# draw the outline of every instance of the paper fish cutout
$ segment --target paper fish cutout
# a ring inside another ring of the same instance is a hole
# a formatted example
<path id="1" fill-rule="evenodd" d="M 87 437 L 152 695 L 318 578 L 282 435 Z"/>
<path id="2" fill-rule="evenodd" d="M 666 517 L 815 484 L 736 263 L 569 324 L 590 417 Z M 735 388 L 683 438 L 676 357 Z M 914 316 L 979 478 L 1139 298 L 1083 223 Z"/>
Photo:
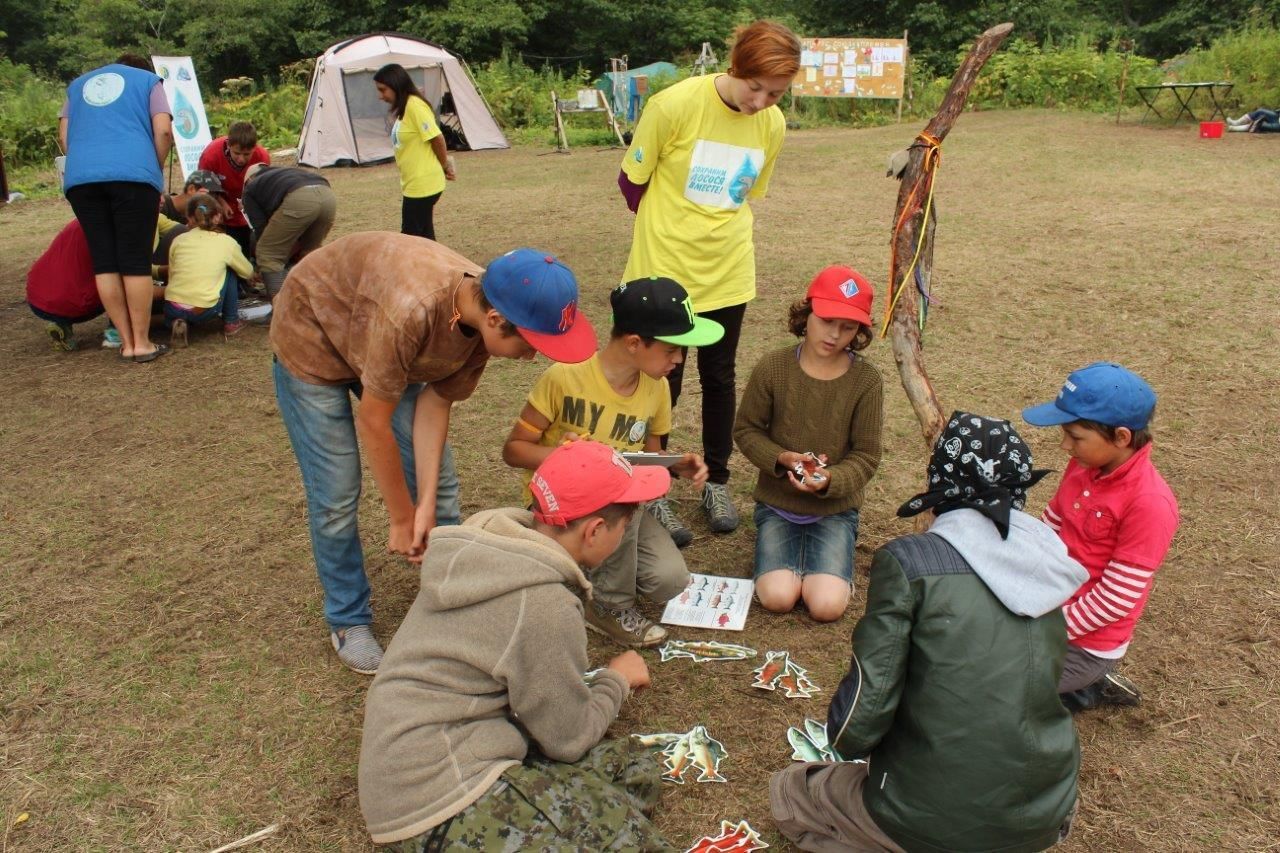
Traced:
<path id="1" fill-rule="evenodd" d="M 826 725 L 811 719 L 805 719 L 803 729 L 793 726 L 787 730 L 787 740 L 793 751 L 791 756 L 793 760 L 811 762 L 840 760 L 829 744 Z"/>
<path id="2" fill-rule="evenodd" d="M 694 843 L 685 853 L 745 853 L 766 848 L 770 845 L 762 841 L 758 832 L 751 827 L 744 819 L 736 824 L 722 819 L 719 836 L 705 836 Z"/>
<path id="3" fill-rule="evenodd" d="M 789 662 L 789 653 L 785 651 L 767 651 L 766 660 L 764 664 L 752 672 L 755 677 L 752 686 L 760 689 L 775 690 L 779 679 L 787 670 Z"/>
<path id="4" fill-rule="evenodd" d="M 684 734 L 668 733 L 642 734 L 632 735 L 644 747 L 661 747 L 664 757 L 665 771 L 662 775 L 663 780 L 684 785 L 686 772 L 692 767 L 700 771 L 693 781 L 702 782 L 727 782 L 726 778 L 719 773 L 720 763 L 728 756 L 723 744 L 711 737 L 704 726 L 699 725 Z"/>
<path id="5" fill-rule="evenodd" d="M 677 658 L 687 658 L 696 662 L 743 660 L 757 656 L 757 651 L 740 644 L 723 643 L 716 641 L 685 641 L 673 640 L 668 642 L 659 649 L 662 663 Z"/>

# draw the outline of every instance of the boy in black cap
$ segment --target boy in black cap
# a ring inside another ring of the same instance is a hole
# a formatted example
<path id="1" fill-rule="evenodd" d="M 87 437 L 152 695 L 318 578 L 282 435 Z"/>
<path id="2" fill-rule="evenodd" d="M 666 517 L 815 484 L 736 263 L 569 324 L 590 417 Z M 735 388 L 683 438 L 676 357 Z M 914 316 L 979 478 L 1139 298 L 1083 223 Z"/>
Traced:
<path id="1" fill-rule="evenodd" d="M 683 360 L 683 347 L 711 345 L 724 334 L 720 324 L 696 316 L 686 290 L 672 279 L 653 277 L 627 282 L 612 291 L 613 327 L 609 343 L 590 359 L 579 364 L 555 364 L 538 379 L 504 447 L 503 458 L 509 465 L 526 469 L 526 487 L 534 469 L 562 442 L 587 437 L 606 443 L 623 452 L 661 452 L 661 439 L 671 431 L 671 405 L 666 376 Z M 662 604 L 683 590 L 688 579 L 686 566 L 671 535 L 652 513 L 637 513 L 618 548 L 593 574 L 594 599 L 584 606 L 588 626 L 625 646 L 648 647 L 664 642 L 666 631 L 642 615 L 636 607 L 637 593 Z M 699 487 L 707 480 L 707 469 L 700 455 L 686 452 L 670 469 Z"/>

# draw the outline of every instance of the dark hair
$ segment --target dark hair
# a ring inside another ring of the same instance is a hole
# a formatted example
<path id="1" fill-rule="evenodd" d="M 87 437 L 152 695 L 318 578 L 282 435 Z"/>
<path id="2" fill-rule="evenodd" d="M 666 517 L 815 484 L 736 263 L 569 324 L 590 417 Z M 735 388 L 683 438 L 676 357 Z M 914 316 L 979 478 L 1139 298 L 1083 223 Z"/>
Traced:
<path id="1" fill-rule="evenodd" d="M 485 295 L 480 281 L 477 279 L 474 281 L 475 293 L 482 308 L 486 312 L 492 310 L 496 310 Z M 518 334 L 518 329 L 513 323 L 504 317 L 499 329 L 503 337 L 510 337 Z"/>
<path id="2" fill-rule="evenodd" d="M 611 327 L 610 336 L 610 340 L 615 340 L 623 337 L 629 334 L 637 334 L 646 346 L 650 346 L 659 341 L 654 337 L 649 337 L 632 332 L 625 331 L 615 325 Z"/>
<path id="3" fill-rule="evenodd" d="M 193 196 L 186 205 L 186 214 L 189 220 L 194 220 L 197 226 L 202 230 L 211 231 L 216 227 L 212 218 L 221 211 L 221 207 L 215 199 L 208 193 L 200 192 Z"/>
<path id="4" fill-rule="evenodd" d="M 143 57 L 137 54 L 131 53 L 124 53 L 117 58 L 115 64 L 123 65 L 147 71 L 154 71 L 152 65 Z"/>
<path id="5" fill-rule="evenodd" d="M 227 135 L 228 144 L 243 148 L 254 148 L 257 144 L 258 138 L 255 126 L 249 121 L 240 121 L 230 125 Z"/>
<path id="6" fill-rule="evenodd" d="M 374 81 L 383 85 L 392 90 L 395 95 L 395 100 L 390 108 L 390 112 L 394 113 L 397 118 L 403 118 L 408 101 L 411 96 L 416 96 L 425 101 L 424 97 L 404 67 L 396 63 L 390 63 L 379 68 L 373 76 Z"/>
<path id="7" fill-rule="evenodd" d="M 787 327 L 792 334 L 798 337 L 804 337 L 806 333 L 808 317 L 813 313 L 811 302 L 808 298 L 792 303 L 789 309 Z M 860 324 L 858 329 L 846 350 L 850 352 L 860 351 L 869 346 L 873 339 L 873 334 L 871 328 L 864 324 Z"/>
<path id="8" fill-rule="evenodd" d="M 1120 427 L 1113 426 L 1090 420 L 1082 419 L 1072 422 L 1083 428 L 1100 434 L 1113 443 Z M 1149 426 L 1140 429 L 1130 430 L 1131 436 L 1127 447 L 1137 451 L 1152 441 L 1152 436 Z M 1149 420 L 1154 417 L 1154 408 L 1149 416 Z"/>
<path id="9" fill-rule="evenodd" d="M 600 517 L 609 528 L 614 528 L 620 522 L 629 523 L 639 505 L 634 503 L 612 503 L 570 522 L 567 529 L 571 529 L 595 517 Z"/>

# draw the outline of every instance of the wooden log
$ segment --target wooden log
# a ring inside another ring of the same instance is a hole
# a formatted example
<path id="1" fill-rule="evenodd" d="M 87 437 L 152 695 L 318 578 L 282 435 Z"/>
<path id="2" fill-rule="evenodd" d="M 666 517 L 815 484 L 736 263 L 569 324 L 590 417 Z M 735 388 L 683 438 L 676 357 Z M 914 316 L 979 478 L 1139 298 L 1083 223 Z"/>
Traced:
<path id="1" fill-rule="evenodd" d="M 915 255 L 922 228 L 925 234 L 918 267 L 927 292 L 931 278 L 934 234 L 936 221 L 932 207 L 926 223 L 923 194 L 915 192 L 917 185 L 929 178 L 923 167 L 931 146 L 918 144 L 912 147 L 903 173 L 893 222 L 898 224 L 909 204 L 914 208 L 895 235 L 893 251 L 899 262 L 897 268 L 891 269 L 891 285 L 901 284 L 903 291 L 893 310 L 890 331 L 892 349 L 904 389 L 919 422 L 926 447 L 931 447 L 945 424 L 946 415 L 924 365 L 919 324 L 920 298 L 913 275 L 900 284 L 892 276 L 902 276 Z M 981 68 L 1013 29 L 1013 23 L 1003 23 L 988 30 L 979 37 L 954 76 L 950 87 L 939 108 L 922 133 L 941 143 L 964 108 L 968 94 Z"/>

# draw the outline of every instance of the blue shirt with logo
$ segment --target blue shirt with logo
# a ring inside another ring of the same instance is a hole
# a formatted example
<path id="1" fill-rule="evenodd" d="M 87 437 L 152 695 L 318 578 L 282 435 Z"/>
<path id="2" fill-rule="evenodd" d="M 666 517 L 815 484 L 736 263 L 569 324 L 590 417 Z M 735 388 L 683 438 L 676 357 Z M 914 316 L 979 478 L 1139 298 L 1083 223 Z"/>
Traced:
<path id="1" fill-rule="evenodd" d="M 68 146 L 64 190 L 83 184 L 113 181 L 147 183 L 159 191 L 163 189 L 163 178 L 154 143 L 150 107 L 151 90 L 161 79 L 154 73 L 124 65 L 112 64 L 89 72 L 74 80 L 68 88 L 67 141 Z"/>

